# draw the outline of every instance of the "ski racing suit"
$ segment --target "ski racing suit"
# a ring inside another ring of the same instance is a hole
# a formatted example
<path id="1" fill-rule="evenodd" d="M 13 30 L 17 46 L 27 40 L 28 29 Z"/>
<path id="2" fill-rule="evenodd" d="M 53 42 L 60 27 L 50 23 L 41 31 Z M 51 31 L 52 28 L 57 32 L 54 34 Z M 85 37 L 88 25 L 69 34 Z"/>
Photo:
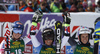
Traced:
<path id="1" fill-rule="evenodd" d="M 56 50 L 54 49 L 56 49 L 54 45 L 50 46 L 44 45 L 46 44 L 43 45 L 37 40 L 36 35 L 30 35 L 33 46 L 33 54 L 55 54 L 56 52 Z M 35 31 L 35 30 L 34 29 L 34 31 Z M 38 31 L 39 31 L 39 30 L 38 29 Z M 37 33 L 36 32 L 36 34 L 37 34 Z"/>
<path id="2" fill-rule="evenodd" d="M 65 26 L 64 30 L 65 28 L 64 32 L 64 36 L 62 40 L 61 48 L 64 48 L 62 47 L 66 45 L 66 43 L 69 43 L 71 46 L 73 50 L 73 53 L 76 54 L 93 54 L 93 48 L 90 44 L 90 43 L 85 44 L 87 45 L 80 43 L 82 42 L 76 42 L 73 37 L 70 37 L 70 24 L 71 20 L 68 16 L 68 14 L 67 16 L 68 12 L 64 12 L 63 14 L 64 22 L 64 28 Z M 70 14 L 69 13 L 69 15 L 70 15 Z M 65 42 L 65 40 L 66 40 L 66 41 Z"/>
<path id="3" fill-rule="evenodd" d="M 26 36 L 24 37 L 23 37 L 18 40 L 16 40 L 16 41 L 11 38 L 10 41 L 10 53 L 15 54 L 24 54 L 25 44 L 26 44 L 32 39 L 30 39 Z M 1 43 L 0 48 L 0 53 L 3 54 L 4 54 L 4 48 L 5 50 L 4 41 L 5 43 L 4 39 Z"/>
<path id="4" fill-rule="evenodd" d="M 55 48 L 55 46 L 49 46 L 43 45 L 39 42 L 38 41 L 36 37 L 35 36 L 31 36 L 32 41 L 33 45 L 33 54 L 55 54 L 56 53 Z"/>
<path id="5" fill-rule="evenodd" d="M 90 46 L 85 46 L 80 43 L 81 42 L 76 42 L 73 38 L 68 36 L 64 36 L 62 40 L 62 47 L 61 48 L 63 48 L 63 46 L 67 43 L 69 43 L 71 46 L 73 50 L 73 54 L 93 54 L 93 46 L 89 45 Z M 65 42 L 65 40 L 66 40 L 66 41 Z"/>

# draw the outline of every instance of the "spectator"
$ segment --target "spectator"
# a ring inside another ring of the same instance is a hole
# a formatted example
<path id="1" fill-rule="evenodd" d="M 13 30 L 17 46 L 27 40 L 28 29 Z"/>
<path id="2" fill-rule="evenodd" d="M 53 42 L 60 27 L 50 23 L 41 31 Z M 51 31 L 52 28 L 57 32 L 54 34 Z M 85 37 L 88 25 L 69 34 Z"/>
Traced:
<path id="1" fill-rule="evenodd" d="M 82 5 L 81 5 L 79 6 L 78 7 L 78 12 L 85 12 Z"/>
<path id="2" fill-rule="evenodd" d="M 45 2 L 41 2 L 39 9 L 40 11 L 45 12 L 50 12 L 48 13 L 52 12 L 46 8 L 46 3 Z"/>
<path id="3" fill-rule="evenodd" d="M 24 11 L 25 9 L 26 7 L 27 9 L 27 5 L 23 2 L 25 1 L 21 0 L 19 2 L 19 11 Z"/>
<path id="4" fill-rule="evenodd" d="M 87 10 L 87 2 L 88 1 L 84 0 L 82 4 L 85 11 L 86 8 Z"/>
<path id="5" fill-rule="evenodd" d="M 59 0 L 53 0 L 55 1 L 51 3 L 50 8 L 52 12 L 59 12 L 63 9 L 61 5 L 60 3 L 59 5 Z"/>
<path id="6" fill-rule="evenodd" d="M 0 11 L 5 11 L 1 5 L 0 6 Z"/>
<path id="7" fill-rule="evenodd" d="M 26 7 L 24 11 L 27 12 L 33 12 L 32 5 L 32 0 L 27 0 L 27 5 L 28 5 L 27 9 Z"/>
<path id="8" fill-rule="evenodd" d="M 77 12 L 77 1 L 74 1 L 69 11 L 70 12 Z"/>
<path id="9" fill-rule="evenodd" d="M 70 10 L 72 3 L 73 5 L 73 0 L 69 0 L 66 6 L 69 10 Z"/>
<path id="10" fill-rule="evenodd" d="M 67 9 L 65 2 L 64 4 L 64 0 L 59 0 L 60 4 L 61 4 L 63 9 L 60 11 L 63 12 Z"/>
<path id="11" fill-rule="evenodd" d="M 39 7 L 39 5 L 37 1 L 36 0 L 32 0 L 32 8 L 35 12 Z"/>
<path id="12" fill-rule="evenodd" d="M 82 1 L 78 0 L 77 3 L 77 7 L 80 6 L 82 6 Z"/>
<path id="13" fill-rule="evenodd" d="M 100 0 L 97 2 L 97 8 L 96 6 L 95 12 L 96 12 L 100 13 Z"/>
<path id="14" fill-rule="evenodd" d="M 50 7 L 50 3 L 48 2 L 46 1 L 48 0 L 42 0 L 42 3 L 43 1 L 46 5 L 46 8 L 51 11 Z"/>
<path id="15" fill-rule="evenodd" d="M 86 10 L 84 11 L 89 12 L 94 12 L 96 10 L 93 9 L 92 2 L 89 0 L 87 4 L 88 4 L 88 6 Z"/>

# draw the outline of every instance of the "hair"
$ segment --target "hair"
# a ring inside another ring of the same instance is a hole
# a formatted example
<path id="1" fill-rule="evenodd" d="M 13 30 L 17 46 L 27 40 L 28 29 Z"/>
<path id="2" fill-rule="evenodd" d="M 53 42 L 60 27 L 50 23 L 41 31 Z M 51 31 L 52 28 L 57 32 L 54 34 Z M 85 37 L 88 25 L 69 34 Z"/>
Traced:
<path id="1" fill-rule="evenodd" d="M 46 6 L 46 3 L 45 2 L 41 2 L 40 5 L 45 6 Z"/>
<path id="2" fill-rule="evenodd" d="M 80 43 L 81 41 L 81 35 L 83 34 L 79 34 L 79 38 L 78 36 Z M 88 41 L 89 43 L 90 35 L 90 34 L 88 34 Z"/>
<path id="3" fill-rule="evenodd" d="M 96 3 L 99 5 L 100 5 L 100 0 Z"/>

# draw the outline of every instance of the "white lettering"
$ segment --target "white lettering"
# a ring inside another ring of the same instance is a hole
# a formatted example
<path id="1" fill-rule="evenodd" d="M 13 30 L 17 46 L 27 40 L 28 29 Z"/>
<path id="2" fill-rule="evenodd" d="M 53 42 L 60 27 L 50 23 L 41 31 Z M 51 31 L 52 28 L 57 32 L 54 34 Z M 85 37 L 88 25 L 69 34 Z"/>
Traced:
<path id="1" fill-rule="evenodd" d="M 46 28 L 54 26 L 56 21 L 54 20 L 56 19 L 51 19 L 53 20 L 49 21 L 48 18 L 47 16 L 44 20 L 44 17 L 41 21 L 41 22 L 39 30 L 43 31 L 44 28 Z M 26 28 L 27 29 L 26 34 L 28 35 L 29 34 L 31 25 L 31 21 L 29 20 L 27 20 L 24 25 L 24 29 L 25 31 L 25 27 L 28 25 L 28 28 Z M 38 33 L 38 32 L 37 31 L 37 33 Z"/>
<path id="2" fill-rule="evenodd" d="M 48 17 L 44 18 L 46 19 L 43 18 L 41 22 L 41 24 L 40 28 L 42 32 L 44 28 L 46 28 L 54 26 L 56 21 L 54 20 L 56 19 L 52 19 L 50 22 L 48 19 Z"/>
<path id="3" fill-rule="evenodd" d="M 60 28 L 58 28 L 57 31 L 57 40 L 60 40 Z"/>
<path id="4" fill-rule="evenodd" d="M 24 25 L 24 31 L 25 29 L 25 28 L 28 24 L 28 27 L 26 32 L 27 36 L 29 34 L 31 25 L 31 21 L 29 20 L 27 20 Z"/>

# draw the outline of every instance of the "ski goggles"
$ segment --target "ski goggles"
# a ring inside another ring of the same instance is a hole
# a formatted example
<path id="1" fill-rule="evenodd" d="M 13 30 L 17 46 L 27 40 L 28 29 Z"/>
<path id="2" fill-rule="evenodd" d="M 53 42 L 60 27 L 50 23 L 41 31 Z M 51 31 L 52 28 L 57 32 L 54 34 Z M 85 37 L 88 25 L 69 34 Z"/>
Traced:
<path id="1" fill-rule="evenodd" d="M 22 34 L 23 30 L 21 29 L 15 28 L 14 27 L 13 32 L 17 34 L 17 33 Z"/>
<path id="2" fill-rule="evenodd" d="M 51 37 L 44 37 L 45 40 L 53 40 L 55 38 Z"/>
<path id="3" fill-rule="evenodd" d="M 44 39 L 46 40 L 50 39 L 48 40 L 53 40 L 54 38 L 54 36 L 52 35 L 44 35 Z"/>

